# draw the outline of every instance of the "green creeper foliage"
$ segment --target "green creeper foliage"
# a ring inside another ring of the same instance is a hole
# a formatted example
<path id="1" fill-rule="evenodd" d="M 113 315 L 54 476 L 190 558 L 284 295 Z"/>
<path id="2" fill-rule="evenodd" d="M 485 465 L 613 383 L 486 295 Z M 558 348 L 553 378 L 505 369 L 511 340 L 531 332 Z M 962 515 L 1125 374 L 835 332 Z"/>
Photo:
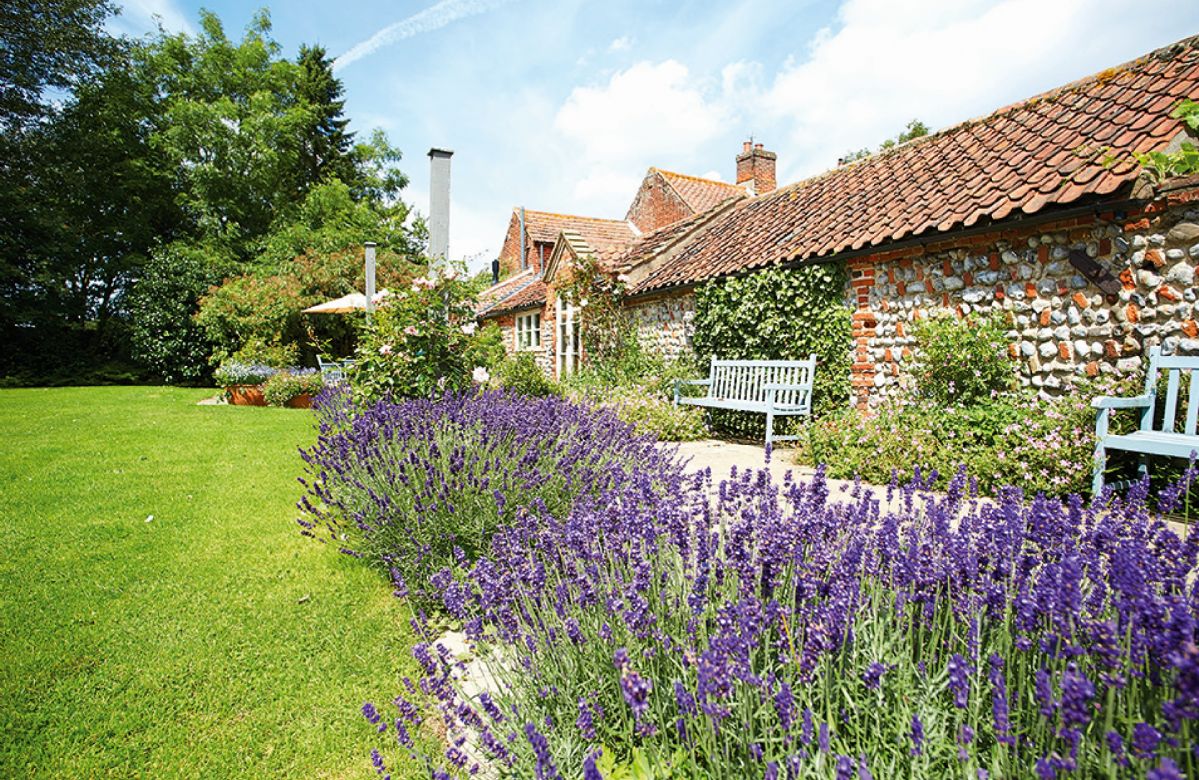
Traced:
<path id="1" fill-rule="evenodd" d="M 1199 173 L 1199 148 L 1191 141 L 1182 141 L 1177 150 L 1171 152 L 1155 151 L 1144 153 L 1134 153 L 1134 157 L 1155 180 L 1159 182 L 1174 176 L 1183 176 Z M 1169 115 L 1183 122 L 1192 134 L 1199 134 L 1199 102 L 1192 100 L 1181 100 Z"/>
<path id="2" fill-rule="evenodd" d="M 804 359 L 814 352 L 818 357 L 813 400 L 813 414 L 820 415 L 845 406 L 849 385 L 851 332 L 849 308 L 844 303 L 846 272 L 842 265 L 824 264 L 792 269 L 768 269 L 743 276 L 711 281 L 697 288 L 694 342 L 701 374 L 710 359 Z M 713 421 L 736 433 L 756 436 L 764 424 L 761 416 L 741 413 L 713 414 Z"/>

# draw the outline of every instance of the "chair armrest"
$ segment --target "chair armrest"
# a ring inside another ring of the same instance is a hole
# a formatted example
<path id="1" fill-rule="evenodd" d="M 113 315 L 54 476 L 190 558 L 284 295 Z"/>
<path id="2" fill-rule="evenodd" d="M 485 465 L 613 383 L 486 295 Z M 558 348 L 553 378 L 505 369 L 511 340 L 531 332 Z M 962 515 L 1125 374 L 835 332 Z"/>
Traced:
<path id="1" fill-rule="evenodd" d="M 1104 396 L 1098 397 L 1092 400 L 1091 405 L 1094 409 L 1122 409 L 1147 407 L 1151 400 L 1151 396 L 1147 395 L 1132 397 L 1114 397 Z"/>

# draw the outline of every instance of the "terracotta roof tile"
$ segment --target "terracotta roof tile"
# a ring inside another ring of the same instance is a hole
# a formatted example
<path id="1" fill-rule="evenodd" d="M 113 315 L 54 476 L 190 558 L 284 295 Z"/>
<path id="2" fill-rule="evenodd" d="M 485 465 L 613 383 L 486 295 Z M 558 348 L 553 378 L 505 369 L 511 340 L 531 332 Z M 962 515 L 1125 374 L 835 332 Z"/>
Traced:
<path id="1" fill-rule="evenodd" d="M 588 244 L 598 252 L 603 252 L 614 246 L 624 246 L 634 239 L 637 234 L 634 228 L 625 220 L 604 219 L 531 210 L 525 209 L 525 230 L 533 241 L 554 243 L 562 231 L 573 231 L 584 237 Z"/>
<path id="2" fill-rule="evenodd" d="M 502 314 L 541 306 L 546 302 L 547 289 L 546 284 L 541 279 L 537 278 L 507 298 L 498 302 L 479 316 L 486 318 L 495 317 Z"/>
<path id="3" fill-rule="evenodd" d="M 535 282 L 537 277 L 532 269 L 527 269 L 483 290 L 476 298 L 476 315 L 482 315 L 488 313 Z"/>
<path id="4" fill-rule="evenodd" d="M 1028 100 L 775 191 L 737 201 L 671 252 L 671 256 L 632 288 L 634 294 L 697 281 L 786 260 L 806 260 L 1003 219 L 1017 213 L 1030 214 L 1131 188 L 1140 171 L 1130 152 L 1161 148 L 1182 126 L 1167 115 L 1174 104 L 1199 92 L 1199 35 Z M 635 241 L 625 262 L 635 262 L 640 243 Z"/>
<path id="5" fill-rule="evenodd" d="M 746 197 L 748 193 L 744 186 L 682 174 L 653 167 L 671 187 L 695 214 L 703 212 L 732 197 Z"/>

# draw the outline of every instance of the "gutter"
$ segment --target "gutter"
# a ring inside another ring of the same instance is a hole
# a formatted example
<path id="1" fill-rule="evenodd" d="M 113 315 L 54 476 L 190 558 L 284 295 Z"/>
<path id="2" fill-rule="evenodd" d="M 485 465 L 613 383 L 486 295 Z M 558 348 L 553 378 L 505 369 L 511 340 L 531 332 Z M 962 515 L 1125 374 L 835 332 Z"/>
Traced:
<path id="1" fill-rule="evenodd" d="M 633 301 L 692 289 L 703 283 L 717 279 L 735 278 L 770 268 L 788 269 L 841 262 L 859 257 L 976 236 L 1001 230 L 1028 227 L 1089 214 L 1097 216 L 1100 211 L 1125 211 L 1142 206 L 1150 199 L 1144 198 L 1127 198 L 1117 201 L 1103 201 L 1025 216 L 949 231 L 931 236 L 912 237 L 855 250 L 848 250 L 821 257 L 788 260 L 776 263 L 767 263 L 701 279 L 677 283 L 640 292 L 627 297 L 625 301 Z"/>

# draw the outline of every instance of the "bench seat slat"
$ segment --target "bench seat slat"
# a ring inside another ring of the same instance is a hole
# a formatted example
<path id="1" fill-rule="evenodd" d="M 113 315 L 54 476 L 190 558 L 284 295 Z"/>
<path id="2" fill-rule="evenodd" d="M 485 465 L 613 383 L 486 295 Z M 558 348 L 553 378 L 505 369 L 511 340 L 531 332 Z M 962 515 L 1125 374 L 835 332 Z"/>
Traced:
<path id="1" fill-rule="evenodd" d="M 1103 446 L 1108 449 L 1117 449 L 1148 454 L 1188 458 L 1193 451 L 1199 451 L 1199 443 L 1195 436 L 1157 431 L 1138 431 L 1130 434 L 1109 436 L 1103 439 Z"/>
<path id="2" fill-rule="evenodd" d="M 723 398 L 699 397 L 681 397 L 678 403 L 704 407 L 762 413 L 769 411 L 766 402 L 748 402 L 743 400 Z M 776 404 L 774 408 L 774 414 L 807 414 L 807 405 L 786 404 Z"/>

